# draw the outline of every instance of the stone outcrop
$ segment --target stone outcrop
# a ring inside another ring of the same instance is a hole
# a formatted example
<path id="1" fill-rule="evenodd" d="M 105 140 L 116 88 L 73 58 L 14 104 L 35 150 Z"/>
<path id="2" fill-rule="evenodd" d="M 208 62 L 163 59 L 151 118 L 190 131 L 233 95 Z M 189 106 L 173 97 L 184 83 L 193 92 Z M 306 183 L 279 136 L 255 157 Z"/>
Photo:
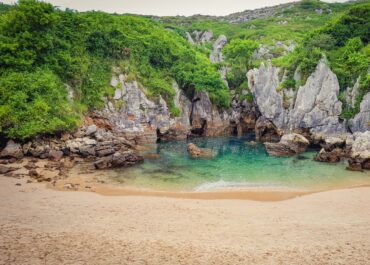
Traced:
<path id="1" fill-rule="evenodd" d="M 370 131 L 365 131 L 367 132 L 360 132 L 354 133 L 353 137 L 354 139 L 352 144 L 352 148 L 350 156 L 350 160 L 349 158 L 348 163 L 349 163 L 348 168 L 350 170 L 370 170 Z"/>
<path id="2" fill-rule="evenodd" d="M 369 131 L 370 129 L 370 92 L 364 96 L 362 101 L 360 105 L 360 111 L 353 119 L 349 121 L 349 125 L 353 133 L 354 132 L 362 132 Z"/>
<path id="3" fill-rule="evenodd" d="M 0 158 L 10 158 L 21 159 L 23 156 L 23 152 L 22 147 L 20 144 L 13 142 L 15 141 L 10 140 L 9 142 L 8 140 L 6 147 L 2 150 L 0 154 Z"/>
<path id="4" fill-rule="evenodd" d="M 178 87 L 176 83 L 172 84 L 176 93 L 174 105 L 181 111 L 180 117 L 171 118 L 166 102 L 160 97 L 155 100 L 150 99 L 145 95 L 144 91 L 136 81 L 127 81 L 127 77 L 122 74 L 116 74 L 111 81 L 111 85 L 116 88 L 114 99 L 106 102 L 106 108 L 102 111 L 97 113 L 97 115 L 108 119 L 112 125 L 113 130 L 115 134 L 119 134 L 126 138 L 139 144 L 148 143 L 155 143 L 158 137 L 163 140 L 174 140 L 185 139 L 190 133 L 190 124 L 189 120 L 191 104 L 182 91 Z"/>
<path id="5" fill-rule="evenodd" d="M 354 108 L 355 106 L 356 100 L 359 94 L 360 83 L 360 79 L 362 78 L 359 77 L 353 87 L 348 87 L 346 91 L 345 96 L 346 104 L 351 107 Z"/>
<path id="6" fill-rule="evenodd" d="M 174 82 L 173 87 L 176 93 L 174 101 L 176 107 L 180 108 L 181 113 L 179 117 L 170 118 L 169 127 L 167 131 L 158 133 L 159 139 L 166 141 L 181 140 L 185 140 L 189 136 L 191 131 L 190 118 L 191 111 L 192 105 L 191 103 L 182 90 L 180 90 L 176 82 Z"/>
<path id="7" fill-rule="evenodd" d="M 207 91 L 201 91 L 195 93 L 193 100 L 191 115 L 190 119 L 191 123 L 192 133 L 196 135 L 203 136 L 219 136 L 226 135 L 230 134 L 230 122 L 228 114 L 225 112 L 220 113 L 212 104 L 208 95 Z"/>
<path id="8" fill-rule="evenodd" d="M 324 60 L 321 60 L 317 67 L 315 72 L 309 77 L 305 85 L 299 88 L 294 108 L 291 113 L 289 121 L 289 128 L 293 130 L 303 128 L 310 129 L 311 132 L 329 134 L 344 132 L 344 126 L 339 121 L 339 116 L 342 110 L 342 104 L 337 97 L 340 89 L 337 77 L 329 68 Z"/>
<path id="9" fill-rule="evenodd" d="M 313 134 L 321 134 L 328 135 L 345 133 L 344 125 L 338 120 L 342 110 L 342 104 L 337 98 L 339 91 L 339 84 L 336 76 L 329 68 L 323 58 L 319 63 L 315 71 L 308 79 L 305 85 L 299 88 L 295 100 L 293 91 L 277 91 L 281 82 L 279 79 L 279 68 L 274 67 L 269 63 L 266 67 L 263 63 L 260 68 L 251 70 L 247 73 L 249 87 L 253 94 L 257 105 L 262 116 L 273 123 L 277 129 L 286 133 L 307 131 Z"/>
<path id="10" fill-rule="evenodd" d="M 211 41 L 213 38 L 213 32 L 211 31 L 200 31 L 196 30 L 191 33 L 187 32 L 186 33 L 186 37 L 189 42 L 193 44 L 204 44 Z"/>
<path id="11" fill-rule="evenodd" d="M 215 156 L 216 154 L 210 149 L 200 148 L 194 144 L 193 143 L 189 143 L 187 147 L 187 150 L 190 156 L 194 158 L 210 158 Z"/>
<path id="12" fill-rule="evenodd" d="M 95 168 L 98 169 L 105 169 L 123 167 L 129 167 L 135 165 L 144 161 L 143 157 L 137 154 L 132 151 L 126 151 L 124 152 L 117 152 L 112 155 L 108 156 L 105 157 L 95 162 L 94 163 Z"/>
<path id="13" fill-rule="evenodd" d="M 291 134 L 283 135 L 279 143 L 265 143 L 265 146 L 268 153 L 273 156 L 291 156 L 297 154 L 299 154 L 305 152 L 309 144 L 309 142 L 306 138 L 301 135 L 293 133 Z"/>
<path id="14" fill-rule="evenodd" d="M 272 122 L 263 116 L 259 117 L 256 123 L 255 128 L 256 140 L 262 142 L 277 142 L 280 140 L 280 136 L 276 127 Z"/>
<path id="15" fill-rule="evenodd" d="M 223 60 L 222 50 L 227 43 L 227 40 L 226 36 L 222 35 L 220 35 L 213 45 L 213 49 L 210 55 L 210 58 L 211 62 L 216 63 L 222 62 Z"/>
<path id="16" fill-rule="evenodd" d="M 343 156 L 344 158 L 345 153 L 343 149 L 339 148 L 336 148 L 330 151 L 328 151 L 323 148 L 322 148 L 319 153 L 315 156 L 314 160 L 316 161 L 330 163 L 335 163 L 340 161 Z"/>

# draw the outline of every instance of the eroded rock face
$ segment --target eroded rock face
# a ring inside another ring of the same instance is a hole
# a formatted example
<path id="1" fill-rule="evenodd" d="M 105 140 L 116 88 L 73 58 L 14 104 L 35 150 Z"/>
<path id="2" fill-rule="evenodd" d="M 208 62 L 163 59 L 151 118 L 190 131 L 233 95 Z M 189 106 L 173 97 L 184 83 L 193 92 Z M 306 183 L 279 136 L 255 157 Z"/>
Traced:
<path id="1" fill-rule="evenodd" d="M 346 91 L 345 97 L 346 101 L 346 104 L 352 107 L 352 108 L 355 107 L 356 99 L 359 94 L 360 81 L 360 77 L 359 77 L 356 82 L 354 86 L 352 87 L 348 87 Z"/>
<path id="2" fill-rule="evenodd" d="M 340 161 L 341 159 L 345 154 L 344 150 L 340 148 L 336 148 L 330 151 L 326 151 L 323 147 L 323 149 L 321 149 L 319 153 L 315 156 L 314 160 L 316 161 L 330 163 L 336 163 Z"/>
<path id="3" fill-rule="evenodd" d="M 20 144 L 16 143 L 12 140 L 9 140 L 7 143 L 6 147 L 2 150 L 0 154 L 0 158 L 10 158 L 21 159 L 23 156 L 23 152 L 22 147 Z"/>
<path id="4" fill-rule="evenodd" d="M 317 67 L 315 72 L 309 77 L 305 85 L 299 88 L 293 111 L 291 112 L 289 124 L 290 129 L 308 128 L 312 132 L 330 134 L 344 132 L 344 127 L 339 121 L 339 116 L 342 110 L 342 104 L 337 97 L 340 89 L 337 77 L 329 68 L 326 64 L 324 60 L 321 60 Z"/>
<path id="5" fill-rule="evenodd" d="M 187 32 L 186 31 L 186 36 L 188 41 L 193 44 L 204 44 L 211 41 L 213 37 L 213 32 L 211 31 L 198 31 L 196 30 L 191 33 Z"/>
<path id="6" fill-rule="evenodd" d="M 193 134 L 203 136 L 218 136 L 227 135 L 231 132 L 229 131 L 230 125 L 228 113 L 224 112 L 220 113 L 217 109 L 214 108 L 206 91 L 200 91 L 195 93 L 193 101 L 191 116 L 190 120 Z"/>
<path id="7" fill-rule="evenodd" d="M 329 68 L 326 64 L 324 58 L 318 65 L 315 72 L 309 77 L 305 85 L 299 88 L 296 99 L 293 91 L 286 90 L 277 91 L 280 83 L 279 76 L 280 69 L 272 66 L 269 63 L 266 68 L 262 63 L 261 68 L 250 70 L 247 75 L 249 85 L 262 116 L 273 123 L 278 129 L 287 132 L 307 130 L 311 133 L 322 134 L 327 135 L 344 133 L 345 129 L 339 120 L 339 116 L 342 110 L 342 104 L 337 98 L 339 91 L 339 84 L 336 76 Z"/>
<path id="8" fill-rule="evenodd" d="M 159 138 L 164 141 L 183 140 L 187 139 L 191 132 L 190 117 L 192 104 L 182 91 L 179 88 L 176 82 L 174 82 L 173 87 L 176 93 L 174 101 L 176 107 L 180 108 L 181 113 L 179 117 L 170 118 L 169 129 L 165 132 L 159 134 Z"/>
<path id="9" fill-rule="evenodd" d="M 213 50 L 210 55 L 210 58 L 211 62 L 215 63 L 222 62 L 223 60 L 222 50 L 226 44 L 227 43 L 227 39 L 226 36 L 222 35 L 220 35 L 213 45 Z"/>
<path id="10" fill-rule="evenodd" d="M 360 105 L 360 111 L 349 123 L 352 132 L 362 132 L 369 131 L 370 129 L 370 92 L 364 96 L 364 97 Z"/>
<path id="11" fill-rule="evenodd" d="M 258 119 L 255 126 L 256 140 L 262 142 L 278 142 L 280 139 L 280 135 L 278 134 L 278 130 L 274 124 L 269 120 L 263 116 L 262 116 L 258 118 Z"/>
<path id="12" fill-rule="evenodd" d="M 360 132 L 354 133 L 353 137 L 354 139 L 352 144 L 352 148 L 350 156 L 350 158 L 348 161 L 349 164 L 348 169 L 351 170 L 370 170 L 370 131 L 365 131 L 367 132 Z"/>
<path id="13" fill-rule="evenodd" d="M 305 152 L 309 144 L 309 142 L 306 138 L 301 135 L 293 133 L 292 134 L 284 135 L 278 143 L 265 143 L 265 146 L 268 153 L 273 156 L 291 156 L 297 154 L 299 154 Z"/>
<path id="14" fill-rule="evenodd" d="M 286 113 L 283 106 L 283 96 L 276 91 L 280 83 L 278 74 L 279 74 L 280 69 L 272 66 L 270 62 L 267 67 L 263 64 L 261 64 L 260 68 L 251 70 L 247 73 L 249 87 L 254 96 L 257 105 L 262 116 L 272 122 L 276 127 L 280 128 L 284 128 L 285 123 L 285 119 Z"/>

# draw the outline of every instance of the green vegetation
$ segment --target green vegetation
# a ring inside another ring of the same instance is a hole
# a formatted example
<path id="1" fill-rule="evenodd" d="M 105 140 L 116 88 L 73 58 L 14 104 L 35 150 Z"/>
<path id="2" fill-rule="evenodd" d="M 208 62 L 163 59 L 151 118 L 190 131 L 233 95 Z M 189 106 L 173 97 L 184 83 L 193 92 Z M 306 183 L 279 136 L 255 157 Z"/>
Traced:
<path id="1" fill-rule="evenodd" d="M 145 89 L 147 96 L 155 101 L 161 96 L 167 103 L 172 116 L 181 115 L 173 100 L 175 92 L 172 86 L 173 79 L 190 98 L 195 91 L 208 90 L 211 99 L 219 108 L 227 108 L 230 103 L 230 93 L 217 71 L 221 66 L 228 69 L 227 80 L 231 89 L 235 90 L 241 99 L 253 100 L 245 75 L 248 70 L 257 66 L 267 58 L 254 58 L 254 51 L 262 45 L 269 48 L 275 65 L 283 67 L 286 78 L 279 88 L 296 88 L 313 72 L 319 60 L 325 55 L 339 80 L 342 92 L 341 97 L 344 101 L 344 89 L 353 85 L 360 75 L 360 94 L 354 108 L 344 105 L 343 117 L 348 118 L 358 112 L 361 99 L 370 89 L 370 79 L 368 71 L 370 63 L 369 33 L 370 4 L 368 0 L 354 2 L 330 4 L 315 0 L 307 0 L 278 7 L 274 15 L 239 23 L 229 23 L 235 15 L 222 18 L 204 16 L 151 18 L 129 15 L 108 14 L 100 12 L 79 13 L 72 10 L 61 11 L 46 3 L 35 0 L 21 0 L 14 6 L 0 4 L 0 137 L 26 139 L 42 134 L 56 133 L 72 129 L 78 126 L 84 113 L 104 106 L 103 98 L 112 96 L 114 89 L 108 85 L 113 69 L 119 69 L 126 75 L 127 81 L 137 80 Z M 208 58 L 213 44 L 192 45 L 186 41 L 185 34 L 194 30 L 213 30 L 215 37 L 223 33 L 229 40 L 223 51 L 226 61 L 219 64 L 212 64 Z M 303 80 L 297 83 L 292 76 L 298 67 Z M 289 54 L 284 46 L 292 43 L 297 44 L 297 48 Z M 72 89 L 73 99 L 67 98 Z"/>
<path id="2" fill-rule="evenodd" d="M 71 10 L 61 11 L 48 4 L 34 0 L 20 0 L 16 6 L 0 5 L 0 134 L 9 138 L 26 139 L 40 134 L 55 133 L 75 128 L 79 124 L 81 115 L 86 111 L 103 107 L 102 97 L 111 95 L 113 91 L 109 86 L 112 66 L 119 66 L 131 78 L 137 79 L 146 89 L 148 96 L 155 100 L 161 95 L 167 102 L 174 117 L 181 113 L 172 103 L 175 92 L 172 88 L 172 80 L 176 80 L 181 88 L 190 96 L 196 90 L 207 90 L 212 100 L 220 107 L 227 107 L 229 103 L 229 92 L 218 74 L 217 69 L 204 54 L 190 44 L 176 32 L 168 31 L 159 24 L 140 16 L 112 15 L 99 12 L 78 13 Z M 73 89 L 74 100 L 67 100 L 67 86 Z"/>
<path id="3" fill-rule="evenodd" d="M 341 17 L 332 21 L 319 29 L 308 34 L 299 47 L 292 53 L 284 57 L 274 60 L 275 64 L 282 66 L 288 69 L 291 76 L 299 66 L 304 82 L 314 70 L 321 57 L 326 56 L 333 72 L 337 75 L 342 93 L 341 99 L 344 105 L 343 118 L 352 118 L 359 110 L 359 106 L 362 99 L 365 94 L 370 91 L 369 83 L 366 81 L 368 78 L 368 71 L 370 63 L 370 47 L 369 43 L 370 37 L 370 4 L 361 4 L 350 9 Z M 360 93 L 355 108 L 346 105 L 344 94 L 344 90 L 354 85 L 359 76 L 361 79 Z"/>

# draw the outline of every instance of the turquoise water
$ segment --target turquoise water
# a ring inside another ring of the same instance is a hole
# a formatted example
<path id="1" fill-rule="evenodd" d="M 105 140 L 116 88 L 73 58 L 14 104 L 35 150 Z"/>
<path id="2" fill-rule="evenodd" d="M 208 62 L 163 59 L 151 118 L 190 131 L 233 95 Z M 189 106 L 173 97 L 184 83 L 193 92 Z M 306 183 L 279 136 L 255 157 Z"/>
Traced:
<path id="1" fill-rule="evenodd" d="M 205 191 L 239 189 L 289 189 L 310 190 L 357 186 L 370 184 L 370 172 L 353 172 L 345 170 L 346 165 L 345 161 L 335 164 L 320 163 L 312 159 L 318 150 L 311 150 L 299 156 L 287 158 L 270 157 L 266 152 L 263 144 L 250 144 L 252 137 L 199 138 L 183 141 L 156 144 L 151 150 L 144 153 L 147 158 L 143 164 L 131 168 L 116 170 L 111 177 L 128 186 L 133 186 L 146 189 L 162 191 Z M 211 149 L 218 154 L 214 157 L 206 159 L 192 159 L 187 152 L 187 145 L 190 141 L 200 147 Z"/>

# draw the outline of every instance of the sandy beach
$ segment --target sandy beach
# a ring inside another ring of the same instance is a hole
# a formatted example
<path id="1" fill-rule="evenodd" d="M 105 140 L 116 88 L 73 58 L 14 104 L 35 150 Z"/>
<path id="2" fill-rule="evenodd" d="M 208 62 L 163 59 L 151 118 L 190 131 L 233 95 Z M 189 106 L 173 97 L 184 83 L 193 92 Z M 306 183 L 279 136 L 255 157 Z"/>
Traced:
<path id="1" fill-rule="evenodd" d="M 91 192 L 56 191 L 46 188 L 44 184 L 26 183 L 26 179 L 15 179 L 0 176 L 0 264 L 358 264 L 368 264 L 370 257 L 370 188 L 366 187 L 317 193 L 282 201 L 262 202 L 246 200 L 204 200 L 141 196 L 105 196 Z"/>

